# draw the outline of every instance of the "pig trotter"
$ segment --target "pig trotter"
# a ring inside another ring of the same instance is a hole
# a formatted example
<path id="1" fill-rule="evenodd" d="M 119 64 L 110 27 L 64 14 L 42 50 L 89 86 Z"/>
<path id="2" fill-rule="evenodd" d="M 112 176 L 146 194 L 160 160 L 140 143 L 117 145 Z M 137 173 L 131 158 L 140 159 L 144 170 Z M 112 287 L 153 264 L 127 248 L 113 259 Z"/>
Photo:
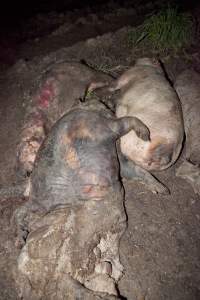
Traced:
<path id="1" fill-rule="evenodd" d="M 118 153 L 120 164 L 120 169 L 121 177 L 126 179 L 129 180 L 136 180 L 140 182 L 146 186 L 152 193 L 162 194 L 165 195 L 170 194 L 170 193 L 169 189 L 160 182 L 152 175 L 149 172 L 142 168 L 136 165 L 130 160 L 125 157 L 120 151 L 118 146 Z"/>
<path id="2" fill-rule="evenodd" d="M 131 130 L 134 130 L 137 136 L 145 141 L 150 141 L 150 132 L 147 126 L 141 121 L 138 118 L 134 117 L 123 117 L 116 120 L 112 120 L 112 124 L 110 121 L 111 129 L 115 132 L 116 132 L 119 137 L 126 134 L 127 133 Z"/>

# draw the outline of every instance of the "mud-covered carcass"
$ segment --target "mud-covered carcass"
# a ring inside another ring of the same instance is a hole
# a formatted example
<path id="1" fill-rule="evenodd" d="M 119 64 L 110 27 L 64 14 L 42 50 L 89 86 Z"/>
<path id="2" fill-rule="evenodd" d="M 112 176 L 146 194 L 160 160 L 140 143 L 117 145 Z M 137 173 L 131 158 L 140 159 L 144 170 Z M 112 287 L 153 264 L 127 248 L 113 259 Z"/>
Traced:
<path id="1" fill-rule="evenodd" d="M 16 219 L 21 236 L 25 242 L 18 259 L 18 268 L 15 276 L 20 296 L 26 299 L 113 299 L 120 298 L 116 285 L 122 275 L 123 269 L 119 259 L 119 245 L 120 239 L 126 228 L 126 214 L 124 208 L 124 193 L 120 178 L 120 169 L 116 146 L 116 140 L 129 131 L 134 130 L 139 137 L 145 140 L 149 139 L 149 130 L 139 119 L 132 117 L 125 117 L 117 119 L 99 102 L 93 100 L 72 109 L 53 126 L 38 152 L 30 180 L 30 192 L 28 202 L 17 211 Z"/>

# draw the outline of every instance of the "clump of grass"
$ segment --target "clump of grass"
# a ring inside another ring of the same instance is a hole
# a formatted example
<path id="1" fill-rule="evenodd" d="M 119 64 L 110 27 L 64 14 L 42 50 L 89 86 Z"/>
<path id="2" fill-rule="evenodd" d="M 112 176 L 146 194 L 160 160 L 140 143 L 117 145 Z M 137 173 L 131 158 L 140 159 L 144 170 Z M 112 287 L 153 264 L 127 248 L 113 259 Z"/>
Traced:
<path id="1" fill-rule="evenodd" d="M 85 95 L 85 100 L 90 100 L 88 99 L 94 98 L 95 94 L 94 91 L 88 90 L 87 91 Z"/>
<path id="2" fill-rule="evenodd" d="M 174 50 L 176 51 L 183 47 L 187 46 L 191 43 L 193 34 L 193 21 L 191 15 L 183 12 L 179 12 L 177 8 L 168 7 L 157 14 L 153 15 L 146 20 L 143 24 L 132 32 L 132 34 L 130 33 L 128 38 L 129 44 L 132 42 L 132 45 L 138 45 L 139 43 L 146 42 L 152 46 L 153 50 L 160 52 L 165 52 L 169 50 Z"/>

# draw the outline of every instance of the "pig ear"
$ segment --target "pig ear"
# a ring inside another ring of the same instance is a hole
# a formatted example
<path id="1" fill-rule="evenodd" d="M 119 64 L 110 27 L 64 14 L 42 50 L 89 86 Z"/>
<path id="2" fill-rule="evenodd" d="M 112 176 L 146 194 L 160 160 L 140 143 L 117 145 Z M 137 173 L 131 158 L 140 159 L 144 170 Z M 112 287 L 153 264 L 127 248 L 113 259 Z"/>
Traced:
<path id="1" fill-rule="evenodd" d="M 139 138 L 140 138 L 145 141 L 150 141 L 150 132 L 148 128 L 142 121 L 135 117 L 124 117 L 122 118 L 109 120 L 109 126 L 114 134 L 114 135 L 116 139 L 124 135 L 130 131 L 131 130 L 133 130 Z"/>

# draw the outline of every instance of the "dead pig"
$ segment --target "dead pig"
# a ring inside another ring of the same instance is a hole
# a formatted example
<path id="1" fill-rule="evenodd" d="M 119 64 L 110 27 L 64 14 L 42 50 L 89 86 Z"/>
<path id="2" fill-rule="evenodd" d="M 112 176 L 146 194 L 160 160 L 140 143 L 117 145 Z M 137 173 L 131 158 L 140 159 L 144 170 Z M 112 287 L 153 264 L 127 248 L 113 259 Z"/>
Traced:
<path id="1" fill-rule="evenodd" d="M 121 136 L 132 129 L 136 132 L 136 135 L 146 140 L 149 140 L 149 130 L 140 120 L 134 117 L 127 117 L 115 119 L 108 110 L 105 110 L 104 104 L 89 101 L 90 103 L 83 104 L 78 108 L 73 109 L 56 123 L 38 153 L 33 172 L 31 176 L 31 189 L 30 200 L 35 206 L 37 202 L 40 208 L 44 208 L 47 211 L 59 205 L 66 205 L 66 191 L 70 198 L 70 202 L 80 200 L 85 200 L 90 198 L 100 200 L 106 196 L 108 187 L 114 187 L 116 183 L 119 186 L 119 180 L 118 176 L 119 170 L 116 152 L 115 141 Z"/>
<path id="2" fill-rule="evenodd" d="M 180 102 L 175 92 L 165 77 L 163 70 L 158 62 L 148 58 L 137 59 L 135 66 L 131 68 L 123 74 L 113 83 L 108 88 L 104 88 L 105 100 L 106 104 L 116 111 L 116 117 L 135 116 L 142 120 L 149 128 L 151 135 L 151 141 L 144 141 L 138 138 L 132 130 L 120 139 L 120 149 L 124 156 L 129 160 L 129 165 L 131 161 L 135 164 L 134 171 L 137 178 L 148 185 L 152 192 L 166 194 L 170 191 L 161 183 L 156 180 L 148 171 L 158 171 L 163 170 L 171 166 L 177 159 L 181 151 L 184 134 L 182 112 Z M 128 172 L 125 171 L 129 177 Z"/>
<path id="3" fill-rule="evenodd" d="M 150 58 L 137 59 L 135 66 L 126 72 L 118 79 L 115 87 L 113 88 L 116 90 L 120 89 L 120 95 L 117 102 L 116 111 L 117 117 L 130 116 L 135 116 L 142 120 L 148 127 L 151 133 L 151 141 L 143 141 L 137 137 L 133 131 L 129 132 L 126 136 L 122 136 L 120 144 L 122 153 L 137 164 L 147 170 L 162 170 L 167 168 L 173 164 L 179 156 L 182 146 L 184 132 L 182 114 L 180 103 L 176 94 L 165 77 L 162 69 L 158 62 L 154 63 Z"/>
<path id="4" fill-rule="evenodd" d="M 54 123 L 62 116 L 70 110 L 72 106 L 76 103 L 78 99 L 83 98 L 88 86 L 94 81 L 99 83 L 100 85 L 111 80 L 109 76 L 100 72 L 96 71 L 82 63 L 74 62 L 64 62 L 62 63 L 58 63 L 50 66 L 48 71 L 44 73 L 41 79 L 41 83 L 37 90 L 32 94 L 30 104 L 27 110 L 24 123 L 21 134 L 17 152 L 18 160 L 18 169 L 22 175 L 29 174 L 32 170 L 36 154 L 40 146 L 46 135 Z"/>
<path id="5" fill-rule="evenodd" d="M 184 70 L 181 74 L 177 76 L 174 86 L 180 99 L 182 106 L 186 138 L 185 147 L 186 152 L 185 155 L 186 160 L 184 161 L 176 171 L 176 175 L 181 177 L 187 180 L 193 187 L 196 193 L 200 194 L 200 170 L 199 166 L 200 162 L 200 107 L 200 74 L 192 70 Z"/>
<path id="6" fill-rule="evenodd" d="M 19 287 L 20 293 L 28 298 L 36 293 L 36 299 L 53 299 L 59 292 L 62 298 L 71 288 L 71 281 L 75 280 L 76 286 L 65 299 L 75 299 L 80 292 L 80 299 L 90 299 L 88 293 L 94 292 L 94 299 L 98 299 L 95 293 L 100 292 L 117 296 L 115 285 L 121 276 L 123 268 L 119 260 L 119 245 L 120 239 L 126 227 L 126 217 L 123 204 L 124 196 L 119 174 L 120 170 L 116 147 L 116 140 L 131 129 L 135 130 L 138 136 L 144 139 L 149 139 L 149 129 L 135 117 L 127 117 L 115 119 L 109 111 L 100 103 L 91 101 L 73 109 L 59 120 L 53 127 L 39 150 L 31 177 L 30 199 L 22 212 L 26 212 L 23 217 L 27 222 L 28 237 L 18 260 L 19 274 L 16 275 Z M 106 296 L 108 300 L 112 296 Z M 67 278 L 70 278 L 69 284 Z"/>

